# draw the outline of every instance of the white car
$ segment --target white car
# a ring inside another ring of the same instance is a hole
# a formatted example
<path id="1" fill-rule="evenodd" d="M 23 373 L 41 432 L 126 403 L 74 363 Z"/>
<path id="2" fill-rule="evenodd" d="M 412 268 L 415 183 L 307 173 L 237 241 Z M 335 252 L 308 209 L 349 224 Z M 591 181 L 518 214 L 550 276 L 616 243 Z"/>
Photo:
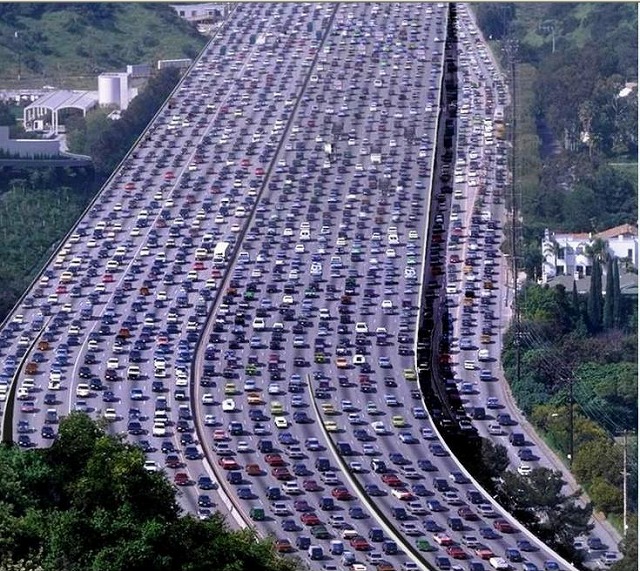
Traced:
<path id="1" fill-rule="evenodd" d="M 531 474 L 532 472 L 532 468 L 530 464 L 524 463 L 522 463 L 518 466 L 517 471 L 518 473 L 523 476 L 527 476 Z"/>
<path id="2" fill-rule="evenodd" d="M 103 414 L 104 418 L 109 422 L 113 422 L 117 420 L 117 414 L 115 409 L 113 408 L 106 408 Z"/>
<path id="3" fill-rule="evenodd" d="M 476 366 L 474 362 L 470 360 L 465 360 L 464 363 L 464 369 L 467 370 L 475 370 Z"/>
<path id="4" fill-rule="evenodd" d="M 76 396 L 80 398 L 84 398 L 89 396 L 90 392 L 90 389 L 88 384 L 84 383 L 79 383 L 76 389 Z"/>
<path id="5" fill-rule="evenodd" d="M 379 421 L 376 421 L 371 424 L 375 434 L 381 435 L 385 435 L 387 434 L 387 430 L 383 422 Z"/>
<path id="6" fill-rule="evenodd" d="M 152 435 L 158 437 L 162 437 L 166 436 L 166 426 L 164 422 L 162 421 L 155 421 L 152 430 Z"/>
<path id="7" fill-rule="evenodd" d="M 284 429 L 288 428 L 289 424 L 286 418 L 279 416 L 274 418 L 274 423 L 277 429 Z"/>
<path id="8" fill-rule="evenodd" d="M 157 463 L 153 460 L 146 460 L 144 463 L 144 469 L 149 472 L 156 472 L 158 471 L 158 467 Z"/>
<path id="9" fill-rule="evenodd" d="M 268 387 L 268 394 L 273 395 L 278 395 L 281 393 L 281 389 L 277 383 L 270 383 Z"/>
<path id="10" fill-rule="evenodd" d="M 355 329 L 356 333 L 365 334 L 369 333 L 368 332 L 368 325 L 364 322 L 357 322 L 355 326 Z"/>
<path id="11" fill-rule="evenodd" d="M 236 410 L 236 406 L 235 401 L 234 399 L 224 399 L 222 403 L 222 408 L 223 412 L 233 412 Z"/>

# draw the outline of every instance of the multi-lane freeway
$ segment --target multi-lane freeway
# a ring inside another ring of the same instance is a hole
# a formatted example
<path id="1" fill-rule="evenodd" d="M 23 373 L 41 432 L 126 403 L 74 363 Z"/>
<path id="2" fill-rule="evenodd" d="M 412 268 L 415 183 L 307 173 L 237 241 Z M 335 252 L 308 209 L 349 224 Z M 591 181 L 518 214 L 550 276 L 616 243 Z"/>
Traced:
<path id="1" fill-rule="evenodd" d="M 315 567 L 365 569 L 451 568 L 461 562 L 472 571 L 493 568 L 552 569 L 571 567 L 527 532 L 476 485 L 440 439 L 416 381 L 416 338 L 424 283 L 430 279 L 424 263 L 428 233 L 448 216 L 446 295 L 460 332 L 460 393 L 484 392 L 483 363 L 498 357 L 492 313 L 503 301 L 497 261 L 501 187 L 505 180 L 504 145 L 492 135 L 496 105 L 505 103 L 505 86 L 479 38 L 465 7 L 440 4 L 238 4 L 8 319 L 0 333 L 4 427 L 22 447 L 47 446 L 55 439 L 58 420 L 76 409 L 108 421 L 112 432 L 125 434 L 145 450 L 148 470 L 163 470 L 178 487 L 183 508 L 203 518 L 220 509 L 234 526 L 255 526 L 261 534 L 275 537 L 278 551 L 296 553 Z M 433 196 L 438 135 L 447 112 L 443 107 L 445 46 L 458 52 L 457 153 L 450 196 L 442 188 Z M 457 30 L 459 46 L 451 45 L 451 30 Z M 487 326 L 475 338 L 478 318 Z"/>

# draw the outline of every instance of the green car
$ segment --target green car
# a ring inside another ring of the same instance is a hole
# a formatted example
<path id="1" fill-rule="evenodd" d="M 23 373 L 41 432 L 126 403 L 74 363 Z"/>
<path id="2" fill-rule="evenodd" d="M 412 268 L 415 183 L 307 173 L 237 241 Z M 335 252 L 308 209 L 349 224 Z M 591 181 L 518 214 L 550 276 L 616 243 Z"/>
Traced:
<path id="1" fill-rule="evenodd" d="M 428 552 L 435 551 L 436 549 L 426 538 L 422 537 L 416 540 L 416 546 L 419 551 Z"/>
<path id="2" fill-rule="evenodd" d="M 310 532 L 312 536 L 318 539 L 329 539 L 330 535 L 327 529 L 324 525 L 315 525 L 310 528 Z"/>

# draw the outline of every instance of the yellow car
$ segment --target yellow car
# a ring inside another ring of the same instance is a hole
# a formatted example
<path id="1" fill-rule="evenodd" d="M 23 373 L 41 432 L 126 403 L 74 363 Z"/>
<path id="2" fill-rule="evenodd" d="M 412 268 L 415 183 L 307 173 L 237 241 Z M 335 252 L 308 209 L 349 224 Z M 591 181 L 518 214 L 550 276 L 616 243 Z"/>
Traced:
<path id="1" fill-rule="evenodd" d="M 332 415 L 337 414 L 337 412 L 332 403 L 323 403 L 321 406 L 323 412 L 327 415 Z"/>
<path id="2" fill-rule="evenodd" d="M 417 376 L 415 370 L 412 368 L 407 368 L 403 370 L 403 375 L 406 381 L 415 381 L 417 380 Z"/>
<path id="3" fill-rule="evenodd" d="M 281 402 L 277 401 L 273 401 L 270 405 L 270 411 L 272 415 L 280 415 L 280 416 L 284 414 L 284 408 Z"/>
<path id="4" fill-rule="evenodd" d="M 327 432 L 338 432 L 338 427 L 336 422 L 331 420 L 326 420 L 328 421 L 324 421 L 324 426 Z"/>
<path id="5" fill-rule="evenodd" d="M 403 417 L 399 415 L 396 415 L 392 417 L 392 423 L 394 427 L 404 427 L 405 425 L 405 421 Z"/>
<path id="6" fill-rule="evenodd" d="M 224 393 L 225 395 L 230 396 L 235 395 L 237 391 L 236 385 L 233 383 L 227 383 L 225 384 Z"/>

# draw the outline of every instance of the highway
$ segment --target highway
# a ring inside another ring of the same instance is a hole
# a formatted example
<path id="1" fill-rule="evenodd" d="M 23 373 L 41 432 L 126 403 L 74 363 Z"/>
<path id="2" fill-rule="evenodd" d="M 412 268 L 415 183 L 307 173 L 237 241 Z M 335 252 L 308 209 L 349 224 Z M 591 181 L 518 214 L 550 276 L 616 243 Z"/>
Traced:
<path id="1" fill-rule="evenodd" d="M 145 450 L 148 470 L 164 470 L 178 488 L 183 509 L 203 518 L 220 509 L 235 528 L 254 524 L 261 534 L 276 537 L 279 552 L 295 552 L 315 568 L 389 569 L 450 568 L 460 559 L 472 571 L 494 568 L 525 538 L 532 544 L 510 568 L 528 571 L 571 568 L 515 522 L 475 486 L 438 436 L 416 383 L 416 328 L 421 304 L 428 228 L 449 216 L 449 240 L 447 284 L 460 284 L 447 295 L 461 341 L 469 340 L 458 368 L 460 385 L 471 382 L 474 398 L 487 399 L 496 383 L 479 382 L 474 354 L 485 345 L 496 367 L 499 347 L 492 326 L 489 344 L 479 342 L 474 322 L 465 333 L 464 291 L 484 267 L 483 287 L 473 287 L 486 311 L 502 305 L 503 277 L 496 268 L 502 203 L 492 202 L 502 186 L 504 147 L 492 138 L 495 105 L 506 89 L 480 43 L 463 44 L 482 54 L 477 61 L 466 48 L 459 59 L 458 150 L 450 213 L 431 194 L 441 102 L 449 7 L 443 4 L 312 4 L 238 4 L 136 145 L 5 323 L 0 335 L 3 383 L 15 393 L 13 439 L 26 448 L 52 443 L 59 419 L 76 409 L 108 420 L 111 432 L 125 434 Z M 462 5 L 454 25 L 463 39 L 473 36 L 473 24 Z M 475 245 L 463 232 L 482 223 Z M 472 214 L 482 194 L 488 203 Z"/>

